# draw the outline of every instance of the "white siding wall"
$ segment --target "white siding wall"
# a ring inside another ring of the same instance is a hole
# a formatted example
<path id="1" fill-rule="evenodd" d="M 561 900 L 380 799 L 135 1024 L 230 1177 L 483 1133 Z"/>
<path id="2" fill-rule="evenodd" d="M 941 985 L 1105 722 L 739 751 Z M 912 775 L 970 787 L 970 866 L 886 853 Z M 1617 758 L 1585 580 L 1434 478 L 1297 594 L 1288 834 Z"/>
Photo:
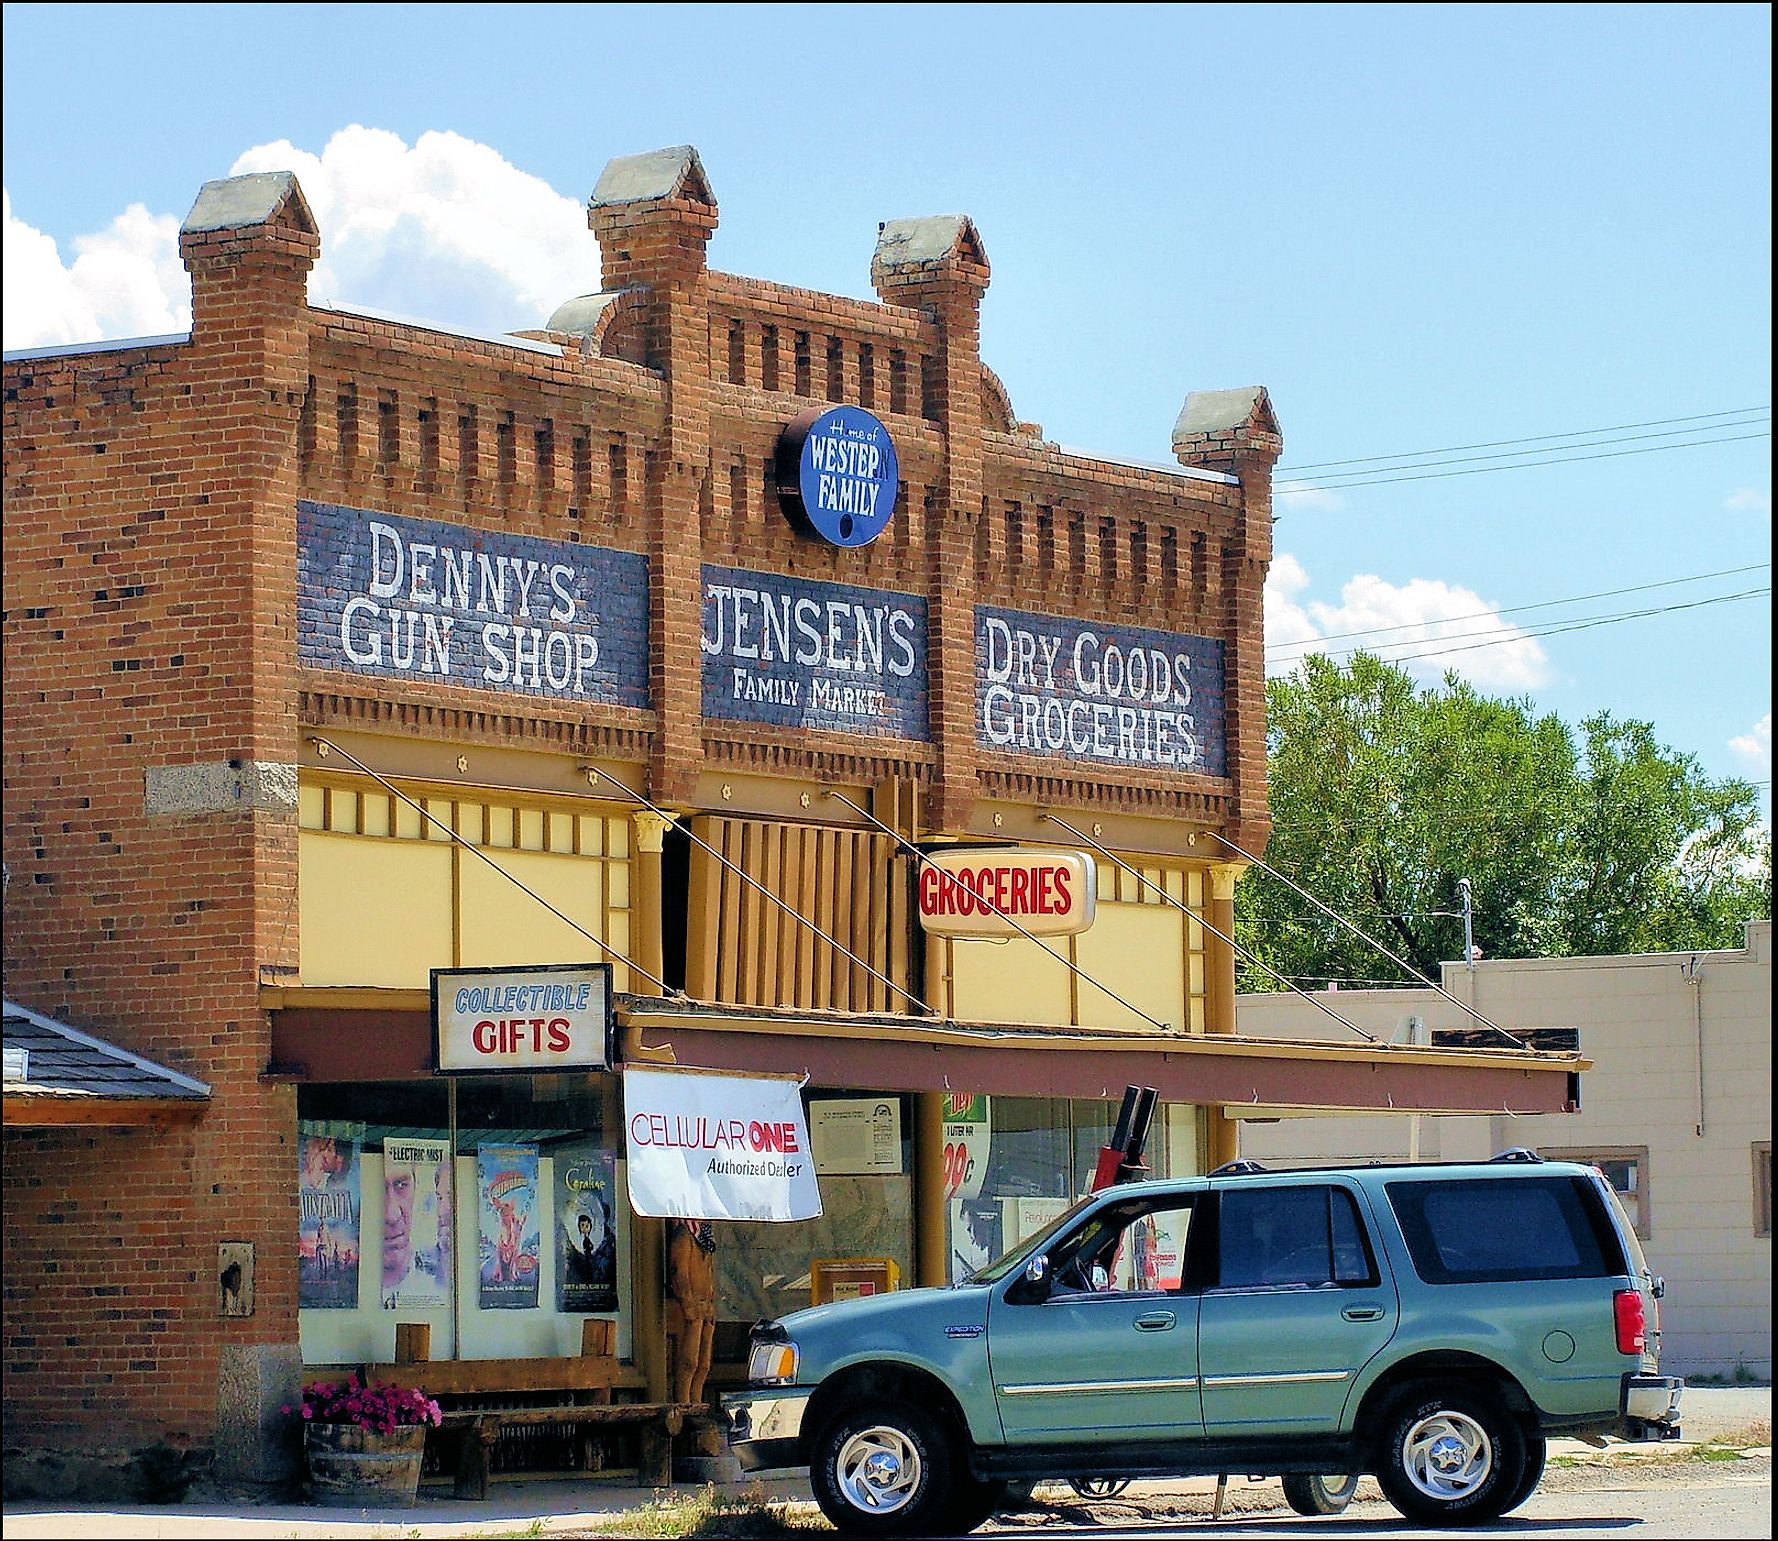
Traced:
<path id="1" fill-rule="evenodd" d="M 1575 1027 L 1593 1068 L 1583 1076 L 1583 1111 L 1574 1115 L 1420 1118 L 1419 1155 L 1424 1159 L 1474 1159 L 1511 1147 L 1647 1147 L 1650 1212 L 1645 1252 L 1670 1285 L 1662 1310 L 1664 1368 L 1687 1375 L 1771 1374 L 1771 1239 L 1754 1235 L 1752 1147 L 1771 1138 L 1771 923 L 1749 924 L 1745 949 L 1600 958 L 1482 961 L 1472 973 L 1448 963 L 1441 984 L 1503 1027 Z M 1265 1163 L 1404 1158 L 1415 1135 L 1409 1118 L 1292 1118 L 1241 1125 L 1241 1153 Z M 1474 1025 L 1460 1009 L 1428 989 L 1339 993 L 1321 998 L 1378 1037 L 1401 1039 L 1410 1014 L 1437 1030 Z M 1236 1022 L 1242 1035 L 1353 1041 L 1351 1035 L 1293 994 L 1240 997 Z M 1703 1129 L 1699 1132 L 1698 1030 L 1694 1018 L 1694 991 L 1703 1024 Z M 1698 985 L 1686 978 L 1695 955 Z"/>

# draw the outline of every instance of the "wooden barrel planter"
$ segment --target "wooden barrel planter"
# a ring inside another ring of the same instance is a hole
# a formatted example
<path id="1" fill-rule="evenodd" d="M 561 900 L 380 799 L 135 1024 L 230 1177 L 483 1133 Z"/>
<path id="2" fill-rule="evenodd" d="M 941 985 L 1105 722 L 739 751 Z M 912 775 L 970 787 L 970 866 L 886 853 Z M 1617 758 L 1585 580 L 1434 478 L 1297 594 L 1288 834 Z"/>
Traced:
<path id="1" fill-rule="evenodd" d="M 385 1433 L 346 1423 L 310 1422 L 303 1426 L 309 1500 L 320 1504 L 359 1507 L 387 1507 L 409 1505 L 416 1501 L 426 1434 L 426 1425 L 403 1425 Z"/>

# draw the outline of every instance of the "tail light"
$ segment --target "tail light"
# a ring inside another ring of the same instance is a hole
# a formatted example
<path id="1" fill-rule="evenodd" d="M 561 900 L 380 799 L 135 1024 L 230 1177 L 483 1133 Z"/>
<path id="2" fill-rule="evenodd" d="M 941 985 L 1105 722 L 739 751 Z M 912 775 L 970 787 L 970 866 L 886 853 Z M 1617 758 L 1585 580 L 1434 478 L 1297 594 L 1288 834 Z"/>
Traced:
<path id="1" fill-rule="evenodd" d="M 1617 1291 L 1614 1295 L 1614 1315 L 1617 1350 L 1624 1354 L 1642 1354 L 1646 1344 L 1646 1318 L 1644 1302 L 1640 1292 L 1634 1289 Z"/>

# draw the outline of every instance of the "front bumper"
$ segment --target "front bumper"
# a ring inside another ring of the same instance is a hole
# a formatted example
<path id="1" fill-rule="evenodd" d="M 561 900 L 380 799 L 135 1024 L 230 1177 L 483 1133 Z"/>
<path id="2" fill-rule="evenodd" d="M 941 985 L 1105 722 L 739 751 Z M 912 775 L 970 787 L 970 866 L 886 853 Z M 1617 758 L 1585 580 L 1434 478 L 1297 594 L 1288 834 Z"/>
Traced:
<path id="1" fill-rule="evenodd" d="M 1634 1440 L 1668 1440 L 1681 1438 L 1680 1405 L 1685 1385 L 1683 1378 L 1634 1374 L 1624 1377 L 1620 1409 L 1625 1437 Z"/>
<path id="2" fill-rule="evenodd" d="M 804 1465 L 807 1459 L 802 1449 L 802 1426 L 813 1388 L 756 1388 L 723 1395 L 721 1405 L 729 1427 L 729 1446 L 745 1472 Z"/>

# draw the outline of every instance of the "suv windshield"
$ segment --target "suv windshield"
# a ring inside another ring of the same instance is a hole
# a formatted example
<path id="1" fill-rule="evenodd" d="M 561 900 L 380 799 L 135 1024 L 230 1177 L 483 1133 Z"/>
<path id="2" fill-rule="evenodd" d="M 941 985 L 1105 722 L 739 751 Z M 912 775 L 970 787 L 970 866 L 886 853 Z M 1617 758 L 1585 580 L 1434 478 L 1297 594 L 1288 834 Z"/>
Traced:
<path id="1" fill-rule="evenodd" d="M 1039 1230 L 1021 1241 L 1001 1256 L 965 1278 L 962 1282 L 967 1285 L 991 1284 L 1003 1278 L 1023 1265 L 1026 1260 L 1044 1250 L 1056 1234 L 1075 1221 L 1087 1206 L 1101 1198 L 1100 1194 L 1089 1194 Z"/>

